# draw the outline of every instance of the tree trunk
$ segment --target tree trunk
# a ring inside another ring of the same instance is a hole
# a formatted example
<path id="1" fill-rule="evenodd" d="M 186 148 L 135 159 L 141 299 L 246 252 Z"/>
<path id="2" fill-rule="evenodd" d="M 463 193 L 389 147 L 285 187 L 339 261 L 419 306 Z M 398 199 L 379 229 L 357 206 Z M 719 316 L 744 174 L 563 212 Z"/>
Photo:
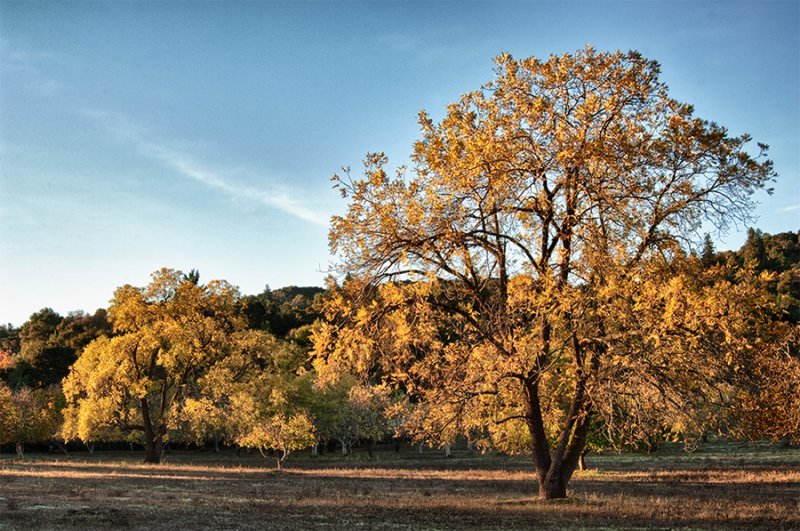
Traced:
<path id="1" fill-rule="evenodd" d="M 558 443 L 551 451 L 545 432 L 538 394 L 538 387 L 535 383 L 525 384 L 526 402 L 526 415 L 528 427 L 531 434 L 533 457 L 539 497 L 545 500 L 566 498 L 566 488 L 585 448 L 591 417 L 591 404 L 584 396 L 584 382 L 578 381 L 566 424 L 563 430 Z"/>
<path id="2" fill-rule="evenodd" d="M 580 454 L 578 462 L 578 469 L 581 471 L 586 471 L 587 469 L 586 463 L 585 461 L 585 457 L 589 452 L 589 450 L 585 450 L 580 453 Z"/>
<path id="3" fill-rule="evenodd" d="M 548 478 L 544 483 L 540 482 L 539 485 L 539 498 L 547 500 L 558 499 L 562 499 L 567 497 L 566 492 L 566 484 L 560 471 L 551 471 L 548 474 Z"/>
<path id="4" fill-rule="evenodd" d="M 158 464 L 161 462 L 162 450 L 162 444 L 160 438 L 154 439 L 145 436 L 144 444 L 145 450 L 145 463 Z"/>
<path id="5" fill-rule="evenodd" d="M 539 485 L 539 492 L 541 497 L 551 463 L 549 444 L 545 432 L 538 395 L 538 384 L 534 382 L 532 383 L 525 383 L 524 388 L 525 393 L 526 421 L 531 436 L 532 444 L 532 450 L 535 474 Z"/>
<path id="6" fill-rule="evenodd" d="M 69 455 L 67 450 L 66 445 L 59 442 L 54 442 L 49 445 L 49 453 L 62 453 L 67 456 Z"/>
<path id="7" fill-rule="evenodd" d="M 24 442 L 20 441 L 17 441 L 15 446 L 16 454 L 18 458 L 22 458 L 24 455 Z"/>
<path id="8" fill-rule="evenodd" d="M 149 404 L 144 396 L 141 400 L 141 408 L 144 428 L 143 441 L 145 449 L 145 463 L 160 464 L 163 448 L 161 430 L 157 433 L 153 426 L 150 415 Z"/>
<path id="9" fill-rule="evenodd" d="M 373 438 L 369 438 L 367 447 L 368 455 L 371 459 L 374 455 L 375 443 L 375 439 Z"/>
<path id="10" fill-rule="evenodd" d="M 285 449 L 283 449 L 280 457 L 276 459 L 277 463 L 277 468 L 279 471 L 282 470 L 282 462 L 287 458 L 289 454 L 289 450 Z"/>

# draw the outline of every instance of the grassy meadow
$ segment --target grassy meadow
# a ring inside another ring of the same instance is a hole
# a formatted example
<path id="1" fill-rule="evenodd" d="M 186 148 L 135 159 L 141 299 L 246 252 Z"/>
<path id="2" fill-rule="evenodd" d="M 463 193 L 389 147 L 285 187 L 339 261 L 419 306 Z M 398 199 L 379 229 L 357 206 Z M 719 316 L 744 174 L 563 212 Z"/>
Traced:
<path id="1" fill-rule="evenodd" d="M 312 458 L 305 452 L 291 456 L 281 471 L 256 453 L 238 456 L 233 452 L 174 451 L 167 455 L 163 465 L 141 465 L 142 454 L 134 452 L 77 452 L 65 457 L 34 453 L 21 460 L 7 454 L 0 455 L 0 529 L 309 529 L 755 529 L 800 529 L 800 450 L 761 444 L 731 444 L 708 444 L 690 455 L 670 446 L 653 454 L 589 454 L 587 472 L 576 472 L 567 500 L 547 502 L 536 499 L 529 459 L 458 451 L 446 459 L 439 450 L 426 451 L 379 449 L 372 458 L 361 452 L 344 458 L 334 453 Z"/>

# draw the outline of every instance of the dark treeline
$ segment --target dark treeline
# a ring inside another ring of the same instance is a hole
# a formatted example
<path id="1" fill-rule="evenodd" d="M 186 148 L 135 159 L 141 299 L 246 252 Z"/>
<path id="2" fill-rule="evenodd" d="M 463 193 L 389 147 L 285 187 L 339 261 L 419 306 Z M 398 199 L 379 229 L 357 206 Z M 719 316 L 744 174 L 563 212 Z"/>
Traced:
<path id="1" fill-rule="evenodd" d="M 765 286 L 775 298 L 779 310 L 786 321 L 794 323 L 800 322 L 800 233 L 785 232 L 774 235 L 769 235 L 757 229 L 749 228 L 745 242 L 739 250 L 716 253 L 707 236 L 701 257 L 706 267 L 723 264 L 731 265 L 730 271 L 734 272 L 744 267 L 753 267 L 756 272 L 771 274 L 766 280 Z M 735 275 L 731 275 L 730 280 L 735 281 Z"/>

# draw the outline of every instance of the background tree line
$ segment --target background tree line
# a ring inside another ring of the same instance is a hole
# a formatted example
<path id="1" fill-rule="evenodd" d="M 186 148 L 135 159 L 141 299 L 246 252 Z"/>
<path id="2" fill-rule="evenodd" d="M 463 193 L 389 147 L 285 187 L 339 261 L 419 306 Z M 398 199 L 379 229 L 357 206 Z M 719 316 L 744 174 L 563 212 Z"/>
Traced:
<path id="1" fill-rule="evenodd" d="M 159 462 L 166 442 L 212 444 L 217 451 L 222 443 L 275 451 L 283 458 L 295 449 L 337 441 L 346 454 L 358 440 L 384 438 L 389 423 L 384 413 L 392 400 L 386 388 L 371 389 L 351 378 L 325 389 L 317 388 L 309 355 L 309 336 L 325 289 L 316 287 L 288 287 L 244 297 L 224 281 L 201 284 L 196 270 L 187 274 L 167 269 L 154 273 L 152 283 L 143 289 L 125 285 L 117 290 L 109 310 L 98 310 L 93 316 L 78 312 L 62 317 L 48 307 L 34 314 L 19 328 L 9 325 L 0 327 L 0 443 L 14 443 L 21 457 L 26 443 L 53 444 L 78 439 L 93 449 L 95 442 L 134 442 L 145 447 L 148 461 Z"/>
<path id="2" fill-rule="evenodd" d="M 75 311 L 63 317 L 47 307 L 35 313 L 20 327 L 0 325 L 0 440 L 22 455 L 25 443 L 56 444 L 66 440 L 134 442 L 148 448 L 148 460 L 158 461 L 166 441 L 219 445 L 227 444 L 276 451 L 281 459 L 292 451 L 334 441 L 345 454 L 358 442 L 374 443 L 388 437 L 415 434 L 432 444 L 449 445 L 457 437 L 512 452 L 526 449 L 524 432 L 497 424 L 490 432 L 477 422 L 473 430 L 439 424 L 448 415 L 433 415 L 421 404 L 416 404 L 411 389 L 384 385 L 374 372 L 349 374 L 331 379 L 324 357 L 313 358 L 312 330 L 321 338 L 325 306 L 346 288 L 288 287 L 243 297 L 227 283 L 201 284 L 195 272 L 186 275 L 162 269 L 147 288 L 121 287 L 110 308 L 90 314 Z M 692 381 L 697 395 L 681 401 L 651 393 L 629 400 L 623 389 L 608 389 L 617 402 L 593 420 L 587 450 L 653 448 L 668 440 L 680 440 L 692 445 L 710 434 L 735 438 L 770 438 L 796 444 L 800 439 L 800 336 L 800 233 L 766 234 L 750 228 L 746 243 L 737 251 L 716 252 L 709 237 L 697 257 L 683 257 L 697 264 L 697 285 L 680 287 L 700 292 L 711 278 L 727 282 L 749 300 L 743 314 L 736 315 L 749 329 L 735 339 L 758 341 L 763 354 L 723 375 L 728 394 L 724 401 L 709 400 L 701 381 Z M 151 426 L 143 426 L 142 403 L 158 411 L 147 411 Z M 141 367 L 120 368 L 138 355 Z M 131 357 L 132 344 L 140 351 Z"/>

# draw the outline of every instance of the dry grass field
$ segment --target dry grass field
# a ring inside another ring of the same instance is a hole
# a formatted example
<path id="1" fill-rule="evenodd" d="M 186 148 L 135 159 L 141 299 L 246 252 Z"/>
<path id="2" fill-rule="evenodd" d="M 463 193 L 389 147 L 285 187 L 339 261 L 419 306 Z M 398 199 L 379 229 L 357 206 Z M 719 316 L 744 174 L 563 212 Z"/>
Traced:
<path id="1" fill-rule="evenodd" d="M 578 473 L 571 484 L 570 500 L 544 503 L 533 496 L 533 481 L 527 458 L 520 457 L 486 456 L 458 453 L 446 460 L 439 452 L 413 453 L 378 452 L 372 460 L 359 454 L 348 458 L 327 455 L 313 460 L 304 455 L 292 456 L 282 472 L 260 457 L 204 452 L 175 452 L 168 455 L 164 465 L 140 465 L 141 455 L 126 453 L 77 453 L 64 458 L 36 454 L 20 461 L 8 455 L 0 456 L 0 529 L 137 529 L 160 530 L 197 529 L 624 529 L 800 529 L 800 450 L 758 445 L 710 445 L 690 455 L 673 448 L 649 456 L 636 454 L 589 456 L 590 471 Z"/>

